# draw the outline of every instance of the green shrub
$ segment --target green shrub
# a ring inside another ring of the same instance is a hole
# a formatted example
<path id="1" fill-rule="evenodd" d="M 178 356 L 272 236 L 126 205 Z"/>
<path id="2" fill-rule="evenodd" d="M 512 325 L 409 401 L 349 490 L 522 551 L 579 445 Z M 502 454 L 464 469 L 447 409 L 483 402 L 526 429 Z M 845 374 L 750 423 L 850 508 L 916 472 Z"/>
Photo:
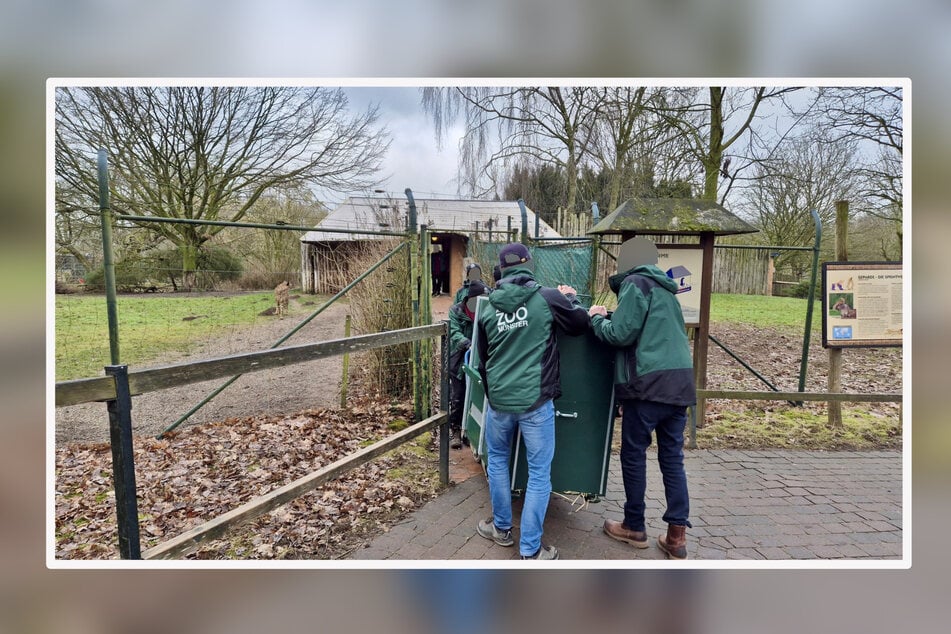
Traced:
<path id="1" fill-rule="evenodd" d="M 808 280 L 804 280 L 786 290 L 786 296 L 803 299 L 808 298 L 810 284 Z M 821 298 L 822 291 L 821 280 L 821 276 L 817 275 L 814 298 Z"/>
<path id="2" fill-rule="evenodd" d="M 149 268 L 143 266 L 140 259 L 136 258 L 119 261 L 114 264 L 115 283 L 117 292 L 130 292 L 150 286 Z M 101 266 L 89 273 L 86 278 L 86 289 L 95 292 L 103 292 L 105 288 L 104 266 Z"/>
<path id="3" fill-rule="evenodd" d="M 199 254 L 197 264 L 200 273 L 197 277 L 199 278 L 199 287 L 203 288 L 201 278 L 206 277 L 211 286 L 220 281 L 234 281 L 240 278 L 243 271 L 243 265 L 241 260 L 227 249 L 216 247 L 202 248 Z"/>

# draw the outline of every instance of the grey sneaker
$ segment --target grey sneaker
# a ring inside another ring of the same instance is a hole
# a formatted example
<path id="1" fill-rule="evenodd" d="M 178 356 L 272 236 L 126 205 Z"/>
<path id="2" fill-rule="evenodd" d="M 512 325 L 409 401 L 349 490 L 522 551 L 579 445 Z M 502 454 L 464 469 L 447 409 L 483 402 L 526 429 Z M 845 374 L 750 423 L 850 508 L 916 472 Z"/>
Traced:
<path id="1" fill-rule="evenodd" d="M 498 545 L 507 547 L 514 545 L 514 540 L 512 537 L 511 529 L 501 530 L 495 527 L 492 516 L 484 520 L 480 520 L 477 530 L 478 534 L 484 538 L 492 540 Z"/>
<path id="2" fill-rule="evenodd" d="M 556 547 L 552 546 L 546 546 L 542 544 L 538 551 L 534 555 L 530 556 L 522 555 L 520 559 L 527 560 L 531 559 L 538 560 L 555 560 L 559 559 L 559 554 Z"/>

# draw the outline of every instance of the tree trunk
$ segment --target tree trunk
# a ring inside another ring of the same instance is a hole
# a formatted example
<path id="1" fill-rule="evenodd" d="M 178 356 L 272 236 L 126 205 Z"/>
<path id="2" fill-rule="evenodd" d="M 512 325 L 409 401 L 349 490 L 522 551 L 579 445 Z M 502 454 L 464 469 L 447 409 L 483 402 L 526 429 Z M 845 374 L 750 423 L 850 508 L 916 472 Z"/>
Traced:
<path id="1" fill-rule="evenodd" d="M 567 210 L 573 213 L 576 211 L 575 205 L 577 194 L 577 168 L 576 159 L 573 150 L 570 149 L 566 165 L 567 191 L 567 197 L 566 206 Z"/>
<path id="2" fill-rule="evenodd" d="M 609 213 L 616 209 L 619 203 L 620 191 L 622 175 L 622 157 L 618 155 L 615 157 L 614 172 L 611 184 L 610 197 L 605 213 Z"/>
<path id="3" fill-rule="evenodd" d="M 722 102 L 724 91 L 723 87 L 710 87 L 710 132 L 707 156 L 703 163 L 704 171 L 704 186 L 703 199 L 716 202 L 717 198 L 719 172 L 723 151 L 722 145 L 724 136 Z"/>
<path id="4" fill-rule="evenodd" d="M 195 286 L 198 254 L 198 246 L 193 244 L 184 244 L 179 247 L 182 256 L 183 274 L 183 291 L 188 292 L 193 291 Z"/>

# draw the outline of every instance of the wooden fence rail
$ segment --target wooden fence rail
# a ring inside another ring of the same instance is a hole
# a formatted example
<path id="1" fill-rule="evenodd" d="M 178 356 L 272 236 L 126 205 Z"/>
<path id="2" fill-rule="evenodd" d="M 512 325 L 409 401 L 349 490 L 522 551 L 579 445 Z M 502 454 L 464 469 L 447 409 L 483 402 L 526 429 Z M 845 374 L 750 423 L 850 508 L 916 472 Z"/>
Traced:
<path id="1" fill-rule="evenodd" d="M 322 358 L 441 337 L 445 364 L 448 324 L 441 322 L 406 329 L 222 357 L 131 372 L 124 366 L 109 366 L 110 376 L 59 382 L 54 386 L 56 407 L 106 400 L 112 431 L 113 463 L 122 467 L 114 472 L 119 526 L 120 556 L 124 559 L 165 559 L 185 554 L 203 542 L 220 536 L 233 527 L 260 516 L 304 494 L 437 426 L 444 427 L 440 444 L 440 479 L 444 484 L 448 482 L 448 415 L 445 409 L 432 416 L 299 479 L 261 496 L 140 554 L 131 435 L 131 395 L 304 362 Z M 442 373 L 442 402 L 447 400 L 448 374 L 444 366 Z M 126 499 L 128 509 L 118 503 Z"/>
<path id="2" fill-rule="evenodd" d="M 398 446 L 445 422 L 448 414 L 443 411 L 320 469 L 242 505 L 211 520 L 144 552 L 143 559 L 164 559 L 173 558 L 186 554 L 202 543 L 221 536 L 231 527 L 254 519 L 300 496 Z"/>
<path id="3" fill-rule="evenodd" d="M 901 393 L 858 394 L 854 393 L 819 393 L 797 392 L 771 392 L 716 390 L 697 390 L 697 397 L 709 399 L 748 400 L 777 400 L 800 401 L 849 402 L 902 402 L 903 398 Z"/>
<path id="4" fill-rule="evenodd" d="M 903 395 L 899 393 L 876 393 L 868 394 L 846 393 L 822 393 L 769 391 L 763 392 L 753 391 L 697 389 L 697 396 L 698 400 L 722 399 L 727 400 L 784 400 L 793 403 L 800 403 L 805 401 L 834 403 L 849 402 L 903 402 Z M 691 407 L 689 423 L 689 448 L 694 449 L 698 448 L 697 439 L 697 407 Z"/>
<path id="5" fill-rule="evenodd" d="M 131 395 L 137 395 L 152 391 L 283 366 L 382 347 L 416 341 L 440 336 L 447 333 L 447 324 L 441 323 L 398 330 L 308 344 L 278 348 L 271 350 L 233 355 L 186 363 L 129 372 L 128 377 Z M 55 383 L 55 403 L 57 407 L 91 402 L 112 400 L 116 398 L 115 383 L 113 377 L 95 377 Z"/>

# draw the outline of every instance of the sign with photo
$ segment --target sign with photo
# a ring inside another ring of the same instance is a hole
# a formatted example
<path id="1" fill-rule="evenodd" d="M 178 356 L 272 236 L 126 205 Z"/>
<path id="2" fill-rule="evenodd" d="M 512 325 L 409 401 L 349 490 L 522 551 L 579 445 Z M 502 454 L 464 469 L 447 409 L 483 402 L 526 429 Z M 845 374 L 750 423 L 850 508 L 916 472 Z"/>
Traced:
<path id="1" fill-rule="evenodd" d="M 680 303 L 685 324 L 692 327 L 700 326 L 700 308 L 703 250 L 697 245 L 657 244 L 658 267 L 666 272 L 667 276 L 678 283 L 677 297 Z"/>
<path id="2" fill-rule="evenodd" d="M 903 334 L 903 268 L 900 262 L 829 262 L 823 264 L 822 273 L 823 292 L 822 299 L 823 331 L 823 347 L 870 347 L 901 346 Z"/>

